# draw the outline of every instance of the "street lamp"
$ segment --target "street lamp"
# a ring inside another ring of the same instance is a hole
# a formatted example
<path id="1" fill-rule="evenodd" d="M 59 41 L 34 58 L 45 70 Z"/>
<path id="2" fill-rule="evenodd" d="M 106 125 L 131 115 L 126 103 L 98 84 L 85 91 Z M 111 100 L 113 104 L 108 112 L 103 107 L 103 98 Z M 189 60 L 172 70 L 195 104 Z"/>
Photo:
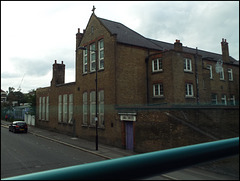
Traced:
<path id="1" fill-rule="evenodd" d="M 97 81 L 97 70 L 98 62 L 96 59 L 96 67 L 95 65 L 96 77 L 95 81 L 96 89 L 96 96 L 95 94 L 96 98 L 96 112 L 95 117 L 96 133 L 96 141 L 95 139 L 96 143 L 96 150 L 98 150 L 98 112 L 97 114 L 98 108 L 98 96 Z M 78 47 L 78 49 L 84 50 L 88 50 L 86 47 Z M 98 57 L 97 55 L 97 51 L 95 50 L 91 50 L 90 48 L 90 52 L 91 51 L 96 53 L 96 57 Z"/>

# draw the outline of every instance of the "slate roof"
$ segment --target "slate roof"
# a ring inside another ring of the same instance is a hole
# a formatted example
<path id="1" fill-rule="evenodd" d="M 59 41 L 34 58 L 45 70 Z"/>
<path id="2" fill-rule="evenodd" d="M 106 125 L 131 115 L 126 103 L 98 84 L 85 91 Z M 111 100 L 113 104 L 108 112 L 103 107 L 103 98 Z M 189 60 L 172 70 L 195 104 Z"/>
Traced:
<path id="1" fill-rule="evenodd" d="M 148 48 L 156 50 L 162 50 L 162 48 L 155 44 L 150 41 L 146 38 L 122 24 L 117 22 L 112 21 L 100 18 L 98 18 L 103 24 L 111 33 L 112 34 L 116 34 L 117 36 L 117 41 L 121 43 L 138 46 L 146 48 Z"/>
<path id="2" fill-rule="evenodd" d="M 174 44 L 147 38 L 134 31 L 122 24 L 121 23 L 108 20 L 102 18 L 98 18 L 103 25 L 108 29 L 111 34 L 116 34 L 117 36 L 117 42 L 147 48 L 157 50 L 167 50 L 174 49 Z M 200 54 L 203 58 L 215 61 L 222 59 L 222 55 L 220 54 L 219 54 L 198 49 L 198 54 Z M 183 51 L 185 52 L 192 53 L 196 54 L 196 49 L 194 48 L 184 47 L 183 45 Z M 230 56 L 230 61 L 234 63 L 232 64 L 239 65 L 239 61 L 236 60 Z"/>

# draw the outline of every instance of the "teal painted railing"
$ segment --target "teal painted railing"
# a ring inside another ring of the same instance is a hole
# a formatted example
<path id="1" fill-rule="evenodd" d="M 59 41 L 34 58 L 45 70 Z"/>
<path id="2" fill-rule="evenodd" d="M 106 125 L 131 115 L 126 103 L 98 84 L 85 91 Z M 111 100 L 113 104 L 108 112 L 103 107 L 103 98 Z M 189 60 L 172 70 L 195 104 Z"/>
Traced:
<path id="1" fill-rule="evenodd" d="M 234 155 L 239 154 L 239 137 L 234 138 L 204 143 L 182 147 L 159 151 L 141 154 L 120 158 L 109 160 L 102 161 L 91 163 L 51 170 L 28 174 L 19 176 L 11 177 L 2 180 L 74 180 L 105 179 L 103 180 L 112 179 L 129 179 L 146 178 L 152 176 L 161 174 L 180 169 L 193 165 L 225 157 Z"/>

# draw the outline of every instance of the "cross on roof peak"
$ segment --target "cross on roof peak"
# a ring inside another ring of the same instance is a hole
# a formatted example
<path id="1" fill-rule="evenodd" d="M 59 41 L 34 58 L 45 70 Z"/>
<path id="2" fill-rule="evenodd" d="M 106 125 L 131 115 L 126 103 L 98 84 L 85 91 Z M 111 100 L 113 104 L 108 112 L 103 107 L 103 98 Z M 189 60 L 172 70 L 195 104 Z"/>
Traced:
<path id="1" fill-rule="evenodd" d="M 96 9 L 94 5 L 93 6 L 93 10 L 92 8 L 93 14 L 95 10 Z"/>

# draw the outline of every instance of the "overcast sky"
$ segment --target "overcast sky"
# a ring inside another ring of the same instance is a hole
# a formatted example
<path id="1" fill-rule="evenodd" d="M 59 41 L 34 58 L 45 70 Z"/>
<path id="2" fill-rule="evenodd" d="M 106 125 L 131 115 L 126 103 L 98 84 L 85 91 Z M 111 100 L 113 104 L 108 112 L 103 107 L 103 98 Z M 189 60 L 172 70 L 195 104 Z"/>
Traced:
<path id="1" fill-rule="evenodd" d="M 65 73 L 65 82 L 75 82 L 75 40 L 78 27 L 82 33 L 86 27 L 92 12 L 93 4 L 96 8 L 95 13 L 98 17 L 122 23 L 131 29 L 148 38 L 154 39 L 170 43 L 174 43 L 176 39 L 180 39 L 184 46 L 195 48 L 221 54 L 221 47 L 220 43 L 223 37 L 228 40 L 230 56 L 239 60 L 239 1 L 195 1 L 176 1 L 152 1 L 122 1 L 65 1 L 26 1 L 1 1 L 1 89 L 7 91 L 9 86 L 18 89 L 21 85 L 21 91 L 26 93 L 33 89 L 50 86 L 50 82 L 52 78 L 52 65 L 56 59 L 59 64 L 62 60 L 66 66 Z"/>

